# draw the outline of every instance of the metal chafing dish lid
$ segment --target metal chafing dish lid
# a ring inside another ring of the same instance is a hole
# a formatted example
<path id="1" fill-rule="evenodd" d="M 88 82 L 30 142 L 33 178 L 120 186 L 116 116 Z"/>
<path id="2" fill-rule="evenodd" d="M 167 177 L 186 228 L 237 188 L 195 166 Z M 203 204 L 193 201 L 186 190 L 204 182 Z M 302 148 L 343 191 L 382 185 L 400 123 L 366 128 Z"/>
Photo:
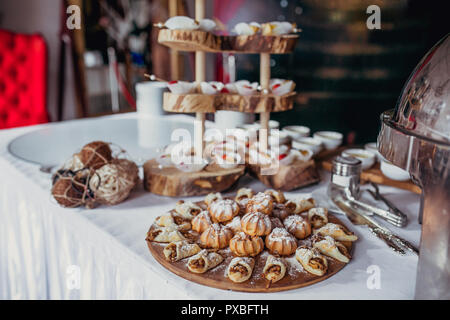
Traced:
<path id="1" fill-rule="evenodd" d="M 430 50 L 422 59 L 412 73 L 403 89 L 394 112 L 385 112 L 382 116 L 382 121 L 386 124 L 402 132 L 407 135 L 411 135 L 440 144 L 450 145 L 450 32 Z"/>

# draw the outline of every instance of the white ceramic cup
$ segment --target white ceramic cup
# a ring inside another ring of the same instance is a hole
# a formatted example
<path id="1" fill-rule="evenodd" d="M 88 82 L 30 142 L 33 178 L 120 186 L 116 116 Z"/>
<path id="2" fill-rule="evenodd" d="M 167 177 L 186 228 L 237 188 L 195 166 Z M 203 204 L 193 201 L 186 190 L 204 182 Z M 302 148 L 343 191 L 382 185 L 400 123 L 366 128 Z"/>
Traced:
<path id="1" fill-rule="evenodd" d="M 288 135 L 292 137 L 292 139 L 296 139 L 304 137 L 308 137 L 310 134 L 310 128 L 309 128 L 305 126 L 287 126 L 283 128 L 282 131 L 287 133 Z"/>
<path id="2" fill-rule="evenodd" d="M 343 134 L 337 132 L 329 131 L 323 131 L 319 132 L 316 132 L 313 136 L 314 138 L 319 139 L 323 143 L 326 150 L 332 150 L 337 148 L 342 144 L 343 140 Z"/>
<path id="3" fill-rule="evenodd" d="M 383 159 L 383 161 L 381 161 L 381 164 L 380 168 L 383 174 L 384 175 L 389 178 L 393 180 L 400 181 L 406 181 L 410 180 L 410 173 L 394 165 L 386 160 Z"/>
<path id="4" fill-rule="evenodd" d="M 323 146 L 322 142 L 318 139 L 313 138 L 309 137 L 301 137 L 303 138 L 296 139 L 292 141 L 292 148 L 299 150 L 310 150 L 315 154 L 319 153 L 322 150 Z"/>
<path id="5" fill-rule="evenodd" d="M 349 149 L 342 152 L 342 156 L 347 157 L 353 157 L 359 159 L 362 163 L 362 170 L 366 170 L 373 166 L 376 161 L 376 157 L 374 153 L 370 151 L 363 149 Z"/>

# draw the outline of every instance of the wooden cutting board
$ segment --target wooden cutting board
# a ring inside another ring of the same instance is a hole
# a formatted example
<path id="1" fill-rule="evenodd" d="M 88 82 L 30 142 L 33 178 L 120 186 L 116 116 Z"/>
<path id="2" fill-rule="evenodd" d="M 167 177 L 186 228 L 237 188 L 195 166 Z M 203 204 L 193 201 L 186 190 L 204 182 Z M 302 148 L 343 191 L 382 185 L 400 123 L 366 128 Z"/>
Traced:
<path id="1" fill-rule="evenodd" d="M 417 194 L 421 194 L 422 190 L 410 180 L 408 181 L 398 181 L 390 179 L 384 176 L 380 168 L 380 164 L 378 161 L 374 166 L 366 170 L 361 173 L 361 182 L 364 183 L 371 182 L 382 185 L 390 186 L 409 191 L 413 192 Z M 317 155 L 316 160 L 319 165 L 324 169 L 331 172 L 332 168 L 332 160 L 337 156 L 341 154 L 345 149 L 349 149 L 351 147 L 342 147 L 335 150 L 329 151 L 325 151 Z"/>

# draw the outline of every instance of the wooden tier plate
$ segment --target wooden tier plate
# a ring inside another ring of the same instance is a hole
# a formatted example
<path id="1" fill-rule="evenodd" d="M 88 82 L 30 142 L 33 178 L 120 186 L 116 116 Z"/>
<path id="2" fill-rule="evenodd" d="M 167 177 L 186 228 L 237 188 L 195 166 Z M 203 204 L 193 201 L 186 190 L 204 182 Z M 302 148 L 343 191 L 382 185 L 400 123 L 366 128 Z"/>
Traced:
<path id="1" fill-rule="evenodd" d="M 262 53 L 281 54 L 291 53 L 295 48 L 299 35 L 269 36 L 256 35 L 248 36 L 224 36 L 218 35 L 208 32 L 196 30 L 174 30 L 164 29 L 159 31 L 158 42 L 177 51 L 183 51 L 192 52 L 196 51 L 215 52 L 222 52 L 256 54 Z"/>
<path id="2" fill-rule="evenodd" d="M 300 161 L 296 161 L 288 166 L 280 166 L 278 172 L 274 175 L 262 175 L 260 166 L 250 165 L 248 167 L 250 174 L 272 189 L 284 191 L 289 191 L 320 182 L 320 176 L 317 170 L 314 160 L 307 161 L 309 162 Z"/>
<path id="3" fill-rule="evenodd" d="M 230 280 L 224 275 L 227 266 L 234 257 L 229 249 L 219 250 L 218 252 L 224 257 L 224 261 L 217 267 L 202 274 L 191 273 L 188 269 L 186 265 L 188 258 L 172 263 L 166 260 L 163 253 L 163 249 L 168 244 L 159 244 L 146 240 L 149 249 L 154 258 L 164 267 L 175 274 L 187 280 L 203 285 L 219 289 L 245 292 L 264 293 L 285 291 L 309 286 L 329 278 L 344 268 L 346 264 L 338 261 L 332 258 L 326 257 L 328 261 L 328 272 L 323 276 L 319 277 L 300 270 L 292 266 L 291 261 L 299 264 L 295 259 L 295 255 L 288 257 L 287 269 L 285 277 L 277 283 L 272 284 L 268 288 L 268 282 L 265 278 L 261 276 L 268 253 L 266 249 L 255 258 L 255 265 L 252 276 L 249 280 L 243 283 L 235 283 Z M 339 219 L 331 214 L 329 214 L 329 221 L 346 227 Z M 347 248 L 351 255 L 352 251 L 352 242 L 342 242 Z M 308 243 L 308 239 L 298 241 L 300 245 Z"/>
<path id="4" fill-rule="evenodd" d="M 182 197 L 206 195 L 211 192 L 221 192 L 230 188 L 245 172 L 245 166 L 243 165 L 233 169 L 224 169 L 216 165 L 208 165 L 204 171 L 192 173 L 186 173 L 174 168 L 159 168 L 157 161 L 153 159 L 148 161 L 144 165 L 144 185 L 145 189 L 153 193 L 164 196 L 177 197 Z"/>
<path id="5" fill-rule="evenodd" d="M 236 94 L 218 94 L 214 95 L 196 94 L 175 94 L 167 92 L 164 93 L 163 108 L 166 112 L 187 113 L 193 113 L 197 112 L 208 113 L 213 113 L 218 110 L 235 111 L 249 113 L 276 112 L 281 112 L 293 109 L 294 99 L 297 93 L 293 92 L 282 96 L 256 94 L 251 96 L 243 96 Z"/>

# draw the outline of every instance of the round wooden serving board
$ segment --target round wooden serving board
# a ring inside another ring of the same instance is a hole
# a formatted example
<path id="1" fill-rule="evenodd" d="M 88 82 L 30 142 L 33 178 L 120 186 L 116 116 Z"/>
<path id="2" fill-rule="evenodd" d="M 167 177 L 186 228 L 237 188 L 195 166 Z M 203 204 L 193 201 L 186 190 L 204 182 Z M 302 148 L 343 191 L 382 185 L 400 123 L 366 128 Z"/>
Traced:
<path id="1" fill-rule="evenodd" d="M 165 268 L 179 276 L 187 280 L 203 285 L 219 289 L 246 292 L 253 292 L 262 293 L 277 292 L 306 287 L 329 278 L 344 268 L 346 264 L 325 256 L 328 261 L 328 269 L 326 275 L 319 277 L 311 274 L 305 271 L 300 271 L 292 266 L 292 261 L 297 266 L 301 266 L 295 259 L 295 254 L 289 257 L 285 257 L 287 270 L 284 278 L 268 287 L 268 282 L 262 275 L 268 253 L 267 249 L 265 250 L 255 258 L 255 266 L 253 270 L 252 277 L 247 281 L 243 283 L 234 283 L 225 276 L 225 271 L 231 260 L 235 257 L 228 248 L 217 251 L 224 257 L 224 261 L 218 266 L 202 274 L 191 273 L 187 267 L 188 258 L 172 263 L 166 260 L 163 251 L 167 244 L 161 243 L 157 243 L 146 240 L 149 249 L 154 258 Z M 329 214 L 329 222 L 340 224 L 346 227 L 339 219 L 331 214 Z M 342 242 L 348 249 L 352 254 L 352 243 L 348 242 Z M 308 244 L 309 238 L 299 241 L 299 244 Z"/>
<path id="2" fill-rule="evenodd" d="M 195 51 L 214 52 L 231 52 L 253 54 L 265 53 L 276 54 L 282 54 L 291 53 L 294 49 L 299 36 L 294 34 L 278 36 L 264 36 L 259 34 L 248 36 L 228 36 L 216 35 L 212 33 L 199 30 L 173 30 L 163 29 L 159 31 L 158 42 L 177 51 L 182 51 L 191 52 Z"/>

